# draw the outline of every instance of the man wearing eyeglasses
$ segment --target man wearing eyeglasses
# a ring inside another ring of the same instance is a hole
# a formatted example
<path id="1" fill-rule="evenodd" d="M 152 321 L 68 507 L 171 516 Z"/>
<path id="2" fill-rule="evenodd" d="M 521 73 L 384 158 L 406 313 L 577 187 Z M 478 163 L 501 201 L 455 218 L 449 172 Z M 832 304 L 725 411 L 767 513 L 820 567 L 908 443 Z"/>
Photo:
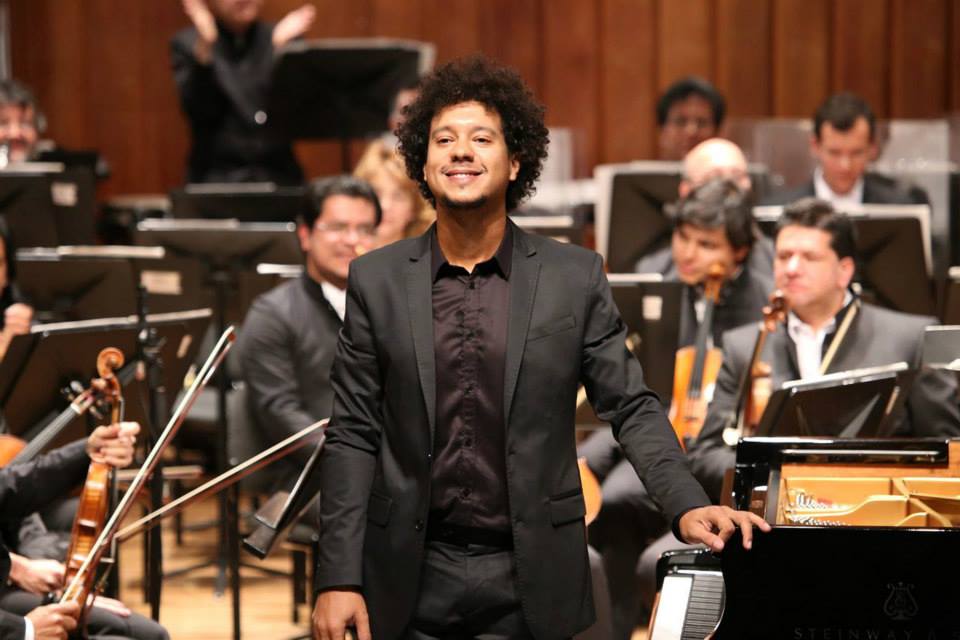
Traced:
<path id="1" fill-rule="evenodd" d="M 244 388 L 234 401 L 242 403 L 244 396 L 255 423 L 253 448 L 262 449 L 287 437 L 318 420 L 330 416 L 333 395 L 329 376 L 344 312 L 348 270 L 352 259 L 374 248 L 375 230 L 381 219 L 381 209 L 373 188 L 364 181 L 347 175 L 315 180 L 309 187 L 297 232 L 305 260 L 304 274 L 256 298 L 240 331 L 235 355 L 240 364 Z M 283 475 L 293 476 L 299 472 L 311 452 L 304 448 L 299 453 L 299 464 L 292 462 Z"/>

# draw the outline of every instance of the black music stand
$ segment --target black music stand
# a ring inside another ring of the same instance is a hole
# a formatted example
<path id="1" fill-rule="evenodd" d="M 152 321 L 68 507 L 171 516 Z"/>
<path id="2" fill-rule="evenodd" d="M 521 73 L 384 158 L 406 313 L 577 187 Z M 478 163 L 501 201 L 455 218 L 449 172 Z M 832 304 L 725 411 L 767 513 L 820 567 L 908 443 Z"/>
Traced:
<path id="1" fill-rule="evenodd" d="M 284 187 L 269 183 L 224 184 L 216 183 L 189 184 L 182 188 L 170 190 L 171 214 L 174 218 L 236 219 L 245 222 L 295 222 L 302 212 L 305 190 L 300 187 Z"/>
<path id="2" fill-rule="evenodd" d="M 5 219 L 18 246 L 53 246 L 71 244 L 92 244 L 94 240 L 95 183 L 92 171 L 82 168 L 64 170 L 62 164 L 26 163 L 0 171 L 0 213 Z"/>
<path id="3" fill-rule="evenodd" d="M 888 417 L 895 415 L 902 406 L 913 378 L 905 362 L 892 365 L 830 374 L 813 380 L 787 382 L 772 394 L 756 431 L 756 436 L 784 436 L 858 438 L 888 436 L 893 423 Z"/>
<path id="4" fill-rule="evenodd" d="M 394 97 L 399 90 L 416 82 L 432 65 L 435 50 L 432 44 L 413 41 L 381 38 L 363 39 L 333 39 L 290 42 L 279 51 L 272 71 L 269 109 L 270 123 L 290 139 L 336 139 L 341 141 L 342 167 L 345 172 L 350 170 L 347 140 L 372 136 L 385 132 Z"/>
<path id="5" fill-rule="evenodd" d="M 244 223 L 233 220 L 145 220 L 138 225 L 135 240 L 138 244 L 163 247 L 173 255 L 198 259 L 205 266 L 208 282 L 215 292 L 215 315 L 218 334 L 227 328 L 227 297 L 238 290 L 239 273 L 252 271 L 259 262 L 298 264 L 303 260 L 293 223 Z M 236 485 L 220 494 L 220 529 L 221 543 L 219 547 L 217 593 L 222 593 L 226 585 L 226 573 L 230 574 L 234 638 L 240 638 L 239 530 L 238 489 Z M 219 436 L 217 444 L 217 472 L 224 472 L 228 466 L 226 398 L 229 381 L 224 372 L 218 372 L 217 421 Z M 189 570 L 208 565 L 202 564 Z"/>
<path id="6" fill-rule="evenodd" d="M 660 274 L 608 274 L 612 295 L 622 318 L 627 327 L 628 336 L 635 335 L 640 341 L 632 349 L 642 365 L 645 384 L 657 393 L 666 408 L 672 398 L 675 357 L 678 346 L 683 284 L 679 282 L 665 282 Z M 599 421 L 588 404 L 578 409 L 577 424 L 596 425 Z"/>
<path id="7" fill-rule="evenodd" d="M 165 256 L 162 247 L 95 246 L 22 249 L 17 253 L 18 287 L 33 307 L 40 322 L 57 322 L 132 315 L 138 313 L 137 293 L 138 285 L 143 285 L 150 297 L 150 310 L 155 313 L 182 311 L 210 306 L 210 296 L 203 290 L 199 263 L 188 259 Z"/>
<path id="8" fill-rule="evenodd" d="M 854 226 L 858 260 L 855 280 L 861 284 L 864 299 L 882 306 L 914 314 L 935 315 L 936 311 L 931 274 L 931 254 L 929 224 L 929 207 L 925 205 L 864 205 L 856 210 L 847 212 Z M 777 206 L 754 207 L 754 215 L 762 231 L 771 237 L 784 207 Z"/>

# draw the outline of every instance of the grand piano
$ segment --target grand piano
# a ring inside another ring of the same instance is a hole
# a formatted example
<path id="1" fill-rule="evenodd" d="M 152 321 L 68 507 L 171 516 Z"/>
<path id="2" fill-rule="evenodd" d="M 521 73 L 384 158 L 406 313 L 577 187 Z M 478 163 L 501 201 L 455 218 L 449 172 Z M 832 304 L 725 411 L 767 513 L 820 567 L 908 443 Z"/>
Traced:
<path id="1" fill-rule="evenodd" d="M 960 487 L 960 441 L 920 439 L 846 439 L 748 438 L 739 443 L 733 481 L 734 507 L 755 512 L 775 525 L 769 534 L 757 533 L 751 551 L 745 551 L 738 533 L 727 544 L 719 560 L 705 552 L 681 552 L 661 560 L 661 593 L 649 640 L 708 638 L 716 640 L 960 640 Z M 665 601 L 668 587 L 675 595 L 682 584 L 681 604 Z M 717 563 L 721 564 L 724 589 L 716 589 Z M 672 623 L 658 622 L 669 609 Z M 722 610 L 716 629 L 705 633 Z"/>

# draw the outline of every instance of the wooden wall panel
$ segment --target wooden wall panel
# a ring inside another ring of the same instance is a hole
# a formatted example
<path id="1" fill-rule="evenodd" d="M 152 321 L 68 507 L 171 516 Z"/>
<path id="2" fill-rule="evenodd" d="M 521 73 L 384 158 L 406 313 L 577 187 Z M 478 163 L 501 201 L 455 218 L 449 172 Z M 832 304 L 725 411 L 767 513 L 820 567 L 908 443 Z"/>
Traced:
<path id="1" fill-rule="evenodd" d="M 309 37 L 387 36 L 435 41 L 440 62 L 479 50 L 519 70 L 548 109 L 548 124 L 573 128 L 577 136 L 577 172 L 589 176 L 594 164 L 654 156 L 656 133 L 653 111 L 658 91 L 680 76 L 693 73 L 713 79 L 727 96 L 731 115 L 807 117 L 829 92 L 848 88 L 864 95 L 881 115 L 892 117 L 941 116 L 947 109 L 960 110 L 960 0 L 488 0 L 484 3 L 470 0 L 313 0 L 320 16 Z M 174 31 L 188 24 L 178 1 L 125 2 L 121 0 L 10 0 L 13 73 L 33 88 L 50 119 L 49 135 L 67 146 L 100 148 L 113 165 L 114 174 L 102 194 L 165 191 L 182 180 L 188 137 L 169 67 L 168 40 Z M 296 145 L 309 176 L 339 172 L 342 162 L 338 143 L 312 142 Z M 305 0 L 270 0 L 264 7 L 265 19 L 276 20 Z M 354 160 L 361 145 L 354 144 L 349 151 Z"/>
<path id="2" fill-rule="evenodd" d="M 667 0 L 660 0 L 658 8 L 657 24 L 658 44 L 658 88 L 665 88 L 681 77 L 695 75 L 714 81 L 715 45 L 713 25 L 713 9 L 715 4 L 713 0 L 685 0 L 678 2 Z"/>
<path id="3" fill-rule="evenodd" d="M 832 41 L 833 63 L 832 91 L 852 91 L 864 97 L 871 105 L 879 117 L 885 117 L 889 110 L 889 47 L 883 46 L 889 29 L 890 19 L 888 2 L 875 0 L 845 0 L 834 4 Z"/>
<path id="4" fill-rule="evenodd" d="M 772 57 L 773 115 L 785 117 L 808 117 L 829 92 L 830 82 L 830 21 L 827 0 L 775 0 L 773 11 L 773 53 Z"/>
<path id="5" fill-rule="evenodd" d="M 542 94 L 547 107 L 547 122 L 549 126 L 562 126 L 573 128 L 575 144 L 579 150 L 575 169 L 579 175 L 589 175 L 598 160 L 599 106 L 596 98 L 599 92 L 599 67 L 598 14 L 597 5 L 579 0 L 550 0 L 550 10 L 544 12 L 544 72 Z"/>
<path id="6" fill-rule="evenodd" d="M 772 98 L 771 84 L 766 80 L 770 77 L 771 35 L 771 0 L 717 0 L 715 7 L 716 55 L 715 82 L 718 88 L 726 97 L 730 116 L 760 116 L 770 113 Z"/>
<path id="7" fill-rule="evenodd" d="M 478 18 L 480 48 L 484 54 L 517 70 L 537 96 L 541 96 L 543 62 L 542 58 L 543 48 L 541 22 L 543 9 L 540 0 L 486 0 L 484 7 L 489 10 L 480 11 Z"/>
<path id="8" fill-rule="evenodd" d="M 652 0 L 605 0 L 602 4 L 601 33 L 601 101 L 603 116 L 601 123 L 601 157 L 603 162 L 622 162 L 654 156 L 656 152 L 655 119 L 653 108 L 658 92 L 656 74 L 652 72 L 656 58 L 656 2 Z"/>
<path id="9" fill-rule="evenodd" d="M 891 52 L 892 60 L 890 105 L 892 113 L 900 117 L 917 118 L 940 116 L 947 108 L 947 38 L 947 0 L 892 0 Z"/>

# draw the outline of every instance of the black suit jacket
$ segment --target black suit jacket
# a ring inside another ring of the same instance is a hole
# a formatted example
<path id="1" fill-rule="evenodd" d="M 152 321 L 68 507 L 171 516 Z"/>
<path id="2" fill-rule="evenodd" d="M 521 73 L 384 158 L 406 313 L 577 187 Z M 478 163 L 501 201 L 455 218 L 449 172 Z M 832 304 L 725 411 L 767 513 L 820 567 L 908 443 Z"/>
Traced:
<path id="1" fill-rule="evenodd" d="M 582 381 L 599 418 L 611 424 L 632 463 L 669 518 L 707 502 L 705 493 L 693 477 L 655 394 L 645 387 L 639 364 L 625 347 L 626 329 L 616 310 L 598 254 L 524 233 L 509 222 L 514 238 L 512 265 L 504 391 L 507 482 L 519 595 L 527 622 L 537 638 L 566 638 L 592 624 L 593 612 L 586 548 L 583 499 L 575 452 L 574 419 L 578 386 Z M 346 315 L 333 372 L 334 408 L 322 464 L 321 540 L 317 578 L 320 589 L 351 585 L 362 588 L 370 614 L 374 638 L 397 638 L 409 623 L 415 605 L 426 532 L 434 432 L 436 378 L 447 373 L 436 370 L 432 320 L 431 231 L 418 238 L 401 241 L 352 261 L 350 272 Z"/>
<path id="2" fill-rule="evenodd" d="M 739 381 L 749 363 L 757 334 L 757 325 L 737 328 L 724 336 L 723 361 L 705 423 L 698 440 L 689 452 L 696 475 L 713 499 L 718 501 L 725 470 L 734 467 L 735 449 L 723 443 L 722 433 L 728 417 L 735 411 Z M 925 327 L 936 324 L 934 318 L 901 313 L 864 303 L 851 325 L 829 368 L 828 373 L 885 365 L 905 361 L 913 367 L 919 367 L 921 362 L 922 339 Z M 914 381 L 906 402 L 906 413 L 897 427 L 897 435 L 949 437 L 960 437 L 960 415 L 958 411 L 956 381 L 951 372 L 921 370 Z M 800 378 L 795 345 L 782 324 L 765 342 L 762 359 L 772 366 L 771 379 L 774 390 L 786 381 Z M 825 349 L 834 338 L 831 333 L 824 340 Z"/>
<path id="3" fill-rule="evenodd" d="M 929 204 L 929 199 L 926 193 L 922 188 L 911 185 L 905 185 L 892 178 L 877 173 L 868 173 L 864 175 L 863 204 L 899 204 L 906 205 Z M 762 205 L 786 205 L 805 197 L 812 197 L 816 195 L 813 179 L 797 188 L 776 192 L 763 200 Z"/>
<path id="4" fill-rule="evenodd" d="M 43 455 L 30 462 L 6 467 L 0 469 L 0 520 L 6 523 L 19 521 L 28 514 L 41 509 L 54 500 L 65 495 L 71 489 L 82 481 L 86 473 L 89 461 L 85 449 L 86 440 L 80 440 Z M 22 640 L 25 633 L 25 622 L 23 617 L 0 610 L 0 640 L 14 639 Z M 0 539 L 0 583 L 5 583 L 9 576 L 10 566 L 9 552 Z"/>

